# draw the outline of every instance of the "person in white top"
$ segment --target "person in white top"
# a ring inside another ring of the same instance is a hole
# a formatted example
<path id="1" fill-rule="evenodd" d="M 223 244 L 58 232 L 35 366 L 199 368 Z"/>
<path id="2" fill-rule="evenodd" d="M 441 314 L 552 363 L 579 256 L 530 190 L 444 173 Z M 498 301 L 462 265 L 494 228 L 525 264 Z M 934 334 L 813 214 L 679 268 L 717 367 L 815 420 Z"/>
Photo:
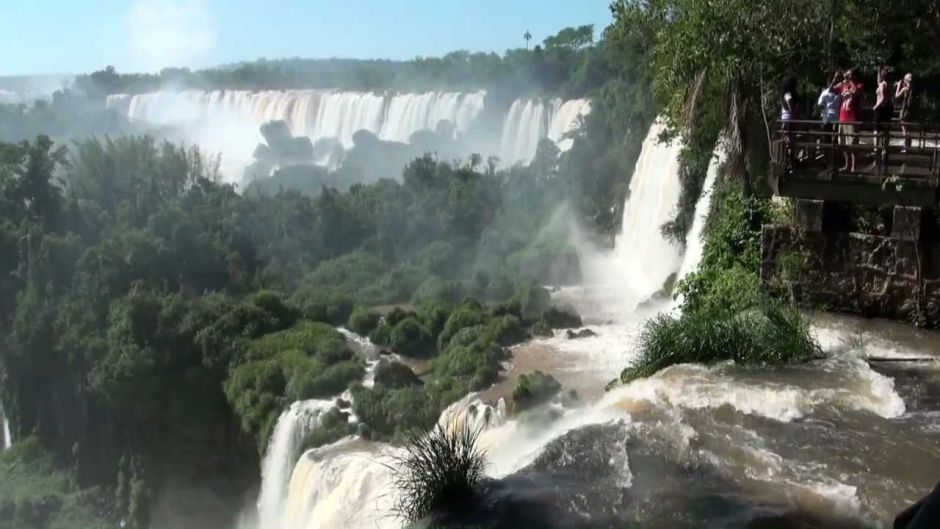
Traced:
<path id="1" fill-rule="evenodd" d="M 842 76 L 841 72 L 837 71 L 832 76 L 828 85 L 822 91 L 817 101 L 817 105 L 821 114 L 824 132 L 831 133 L 826 138 L 826 143 L 833 143 L 834 138 L 833 135 L 836 130 L 841 102 L 841 95 L 834 89 L 842 80 Z"/>

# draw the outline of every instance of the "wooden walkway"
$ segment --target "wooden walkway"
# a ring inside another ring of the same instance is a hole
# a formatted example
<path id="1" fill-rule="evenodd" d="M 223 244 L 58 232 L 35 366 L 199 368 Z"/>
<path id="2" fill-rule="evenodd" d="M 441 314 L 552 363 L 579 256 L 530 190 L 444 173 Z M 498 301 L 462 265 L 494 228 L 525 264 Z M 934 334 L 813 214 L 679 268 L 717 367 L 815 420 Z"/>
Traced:
<path id="1" fill-rule="evenodd" d="M 855 202 L 889 205 L 932 207 L 937 205 L 940 186 L 940 126 L 915 123 L 905 124 L 909 134 L 904 136 L 900 122 L 884 123 L 877 132 L 873 123 L 853 123 L 857 132 L 850 135 L 824 131 L 822 121 L 795 120 L 777 128 L 772 147 L 772 163 L 775 191 L 778 195 L 803 199 Z M 846 162 L 847 155 L 855 155 L 854 171 Z"/>

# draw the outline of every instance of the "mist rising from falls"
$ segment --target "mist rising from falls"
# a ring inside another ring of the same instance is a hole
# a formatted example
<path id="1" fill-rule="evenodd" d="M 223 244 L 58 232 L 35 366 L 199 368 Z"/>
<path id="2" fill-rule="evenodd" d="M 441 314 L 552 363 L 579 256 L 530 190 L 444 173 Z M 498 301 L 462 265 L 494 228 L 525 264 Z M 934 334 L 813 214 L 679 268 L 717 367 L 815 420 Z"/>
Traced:
<path id="1" fill-rule="evenodd" d="M 566 301 L 574 304 L 586 321 L 597 323 L 611 322 L 628 323 L 645 316 L 637 313 L 637 308 L 662 289 L 669 278 L 678 272 L 681 262 L 681 247 L 663 237 L 661 227 L 674 218 L 681 191 L 679 176 L 679 154 L 682 146 L 677 142 L 662 144 L 658 140 L 665 127 L 656 122 L 651 127 L 643 144 L 632 175 L 628 193 L 625 199 L 621 230 L 616 236 L 613 250 L 600 249 L 586 241 L 578 245 L 584 284 L 570 292 L 561 292 Z"/>
<path id="2" fill-rule="evenodd" d="M 264 529 L 275 529 L 280 527 L 284 502 L 287 496 L 287 489 L 295 463 L 301 451 L 304 440 L 317 427 L 321 415 L 336 405 L 333 400 L 308 400 L 295 403 L 279 417 L 268 444 L 261 470 L 262 483 L 258 504 L 258 512 L 260 527 Z"/>

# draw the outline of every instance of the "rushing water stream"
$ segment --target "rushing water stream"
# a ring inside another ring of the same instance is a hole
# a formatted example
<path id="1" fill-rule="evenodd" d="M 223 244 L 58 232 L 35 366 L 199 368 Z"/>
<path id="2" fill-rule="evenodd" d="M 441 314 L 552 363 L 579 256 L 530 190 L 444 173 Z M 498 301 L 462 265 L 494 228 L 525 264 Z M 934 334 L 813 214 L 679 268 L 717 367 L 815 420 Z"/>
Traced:
<path id="1" fill-rule="evenodd" d="M 713 366 L 677 365 L 652 376 L 605 392 L 603 387 L 636 358 L 636 340 L 643 321 L 660 310 L 671 310 L 671 300 L 647 301 L 670 276 L 694 270 L 702 253 L 698 239 L 709 199 L 700 200 L 686 258 L 660 236 L 659 227 L 670 216 L 678 200 L 677 147 L 656 144 L 654 126 L 639 158 L 625 211 L 623 231 L 613 252 L 582 255 L 587 280 L 582 286 L 561 288 L 553 296 L 577 307 L 595 336 L 572 340 L 561 334 L 515 346 L 502 381 L 482 394 L 469 396 L 443 412 L 442 424 L 461 418 L 487 423 L 479 441 L 487 453 L 487 474 L 497 480 L 486 491 L 488 502 L 479 515 L 480 526 L 521 527 L 640 527 L 649 528 L 720 527 L 876 527 L 888 524 L 893 515 L 929 491 L 940 476 L 940 337 L 899 324 L 813 314 L 814 328 L 827 357 L 787 369 L 756 369 L 724 364 Z M 262 516 L 262 529 L 402 527 L 391 510 L 395 497 L 390 468 L 398 448 L 351 438 L 301 455 L 289 478 L 280 470 L 277 517 Z M 504 402 L 519 375 L 538 369 L 548 372 L 576 394 L 517 416 L 507 416 Z M 273 438 L 263 474 L 267 485 L 269 464 L 279 446 Z M 285 411 L 285 422 L 310 403 Z M 717 174 L 715 163 L 705 189 L 710 190 Z M 269 502 L 262 491 L 261 510 Z"/>

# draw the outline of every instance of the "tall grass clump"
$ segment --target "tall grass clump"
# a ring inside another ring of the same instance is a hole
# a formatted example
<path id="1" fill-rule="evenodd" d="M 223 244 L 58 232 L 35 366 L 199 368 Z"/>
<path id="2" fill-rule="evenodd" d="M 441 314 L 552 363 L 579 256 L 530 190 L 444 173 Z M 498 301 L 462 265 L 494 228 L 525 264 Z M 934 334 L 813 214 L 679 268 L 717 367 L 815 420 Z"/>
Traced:
<path id="1" fill-rule="evenodd" d="M 743 198 L 733 184 L 726 180 L 716 188 L 715 201 L 706 227 L 704 253 L 698 270 L 678 283 L 677 292 L 682 298 L 681 315 L 660 314 L 647 322 L 638 338 L 639 360 L 620 374 L 622 383 L 649 376 L 666 367 L 682 363 L 711 363 L 728 360 L 743 365 L 780 365 L 808 360 L 820 354 L 820 347 L 810 333 L 809 324 L 790 300 L 774 299 L 765 292 L 760 277 L 760 241 L 761 225 L 772 217 L 770 199 L 758 197 Z"/>
<path id="2" fill-rule="evenodd" d="M 399 493 L 396 510 L 401 517 L 409 521 L 418 521 L 434 513 L 452 511 L 468 504 L 477 494 L 484 478 L 485 453 L 476 445 L 480 431 L 463 421 L 447 428 L 439 424 L 430 431 L 413 435 L 406 448 L 406 453 L 396 459 L 394 483 Z"/>
<path id="3" fill-rule="evenodd" d="M 727 360 L 744 365 L 778 365 L 806 361 L 819 354 L 820 348 L 810 333 L 809 326 L 797 309 L 781 303 L 767 299 L 762 305 L 734 314 L 724 311 L 698 311 L 686 313 L 679 317 L 663 314 L 658 315 L 647 323 L 639 337 L 640 358 L 636 364 L 624 370 L 621 376 L 623 382 L 649 376 L 668 366 L 683 363 L 701 363 L 706 364 Z"/>

